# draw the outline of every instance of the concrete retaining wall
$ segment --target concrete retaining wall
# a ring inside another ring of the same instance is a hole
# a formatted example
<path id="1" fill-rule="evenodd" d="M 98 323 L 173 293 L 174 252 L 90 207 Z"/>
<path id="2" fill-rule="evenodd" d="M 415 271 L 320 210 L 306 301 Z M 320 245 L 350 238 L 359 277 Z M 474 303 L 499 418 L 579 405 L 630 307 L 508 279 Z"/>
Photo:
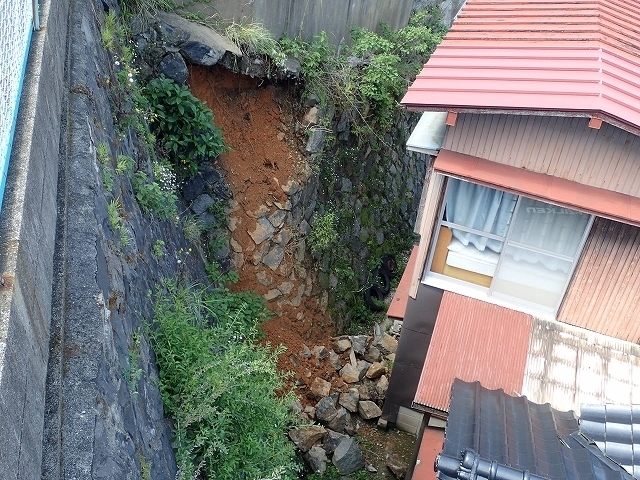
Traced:
<path id="1" fill-rule="evenodd" d="M 450 27 L 455 16 L 466 0 L 252 0 L 248 1 L 228 0 L 215 0 L 209 4 L 193 4 L 184 0 L 190 10 L 208 15 L 219 15 L 221 19 L 239 22 L 249 20 L 261 23 L 277 38 L 284 36 L 310 38 L 323 31 L 327 32 L 329 42 L 337 44 L 343 39 L 348 40 L 350 27 L 355 24 L 375 31 L 381 22 L 388 23 L 394 30 L 406 26 L 412 9 L 422 9 L 438 3 L 443 13 L 443 22 Z"/>
<path id="2" fill-rule="evenodd" d="M 2 478 L 40 478 L 42 452 L 44 399 L 49 346 L 55 232 L 56 226 L 56 200 L 62 100 L 64 92 L 64 71 L 69 1 L 41 0 L 41 30 L 33 34 L 7 182 L 0 220 L 0 270 L 2 277 L 0 292 L 0 433 L 0 468 Z"/>

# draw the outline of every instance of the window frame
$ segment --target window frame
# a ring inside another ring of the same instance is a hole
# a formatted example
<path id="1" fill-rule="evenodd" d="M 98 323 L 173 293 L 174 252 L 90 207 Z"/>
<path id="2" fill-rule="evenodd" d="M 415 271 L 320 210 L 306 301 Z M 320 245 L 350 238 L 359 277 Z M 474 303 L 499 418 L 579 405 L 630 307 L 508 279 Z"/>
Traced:
<path id="1" fill-rule="evenodd" d="M 517 199 L 513 214 L 507 231 L 504 237 L 449 222 L 443 219 L 450 185 L 449 179 L 455 179 L 483 186 L 489 186 L 472 180 L 451 175 L 445 175 L 445 182 L 441 204 L 439 208 L 437 220 L 432 231 L 430 248 L 421 283 L 515 310 L 530 314 L 537 317 L 555 320 L 565 298 L 567 291 L 579 262 L 596 215 L 586 212 L 579 212 L 590 215 L 574 258 L 535 247 L 508 240 L 516 222 L 520 204 L 523 198 L 531 199 L 573 211 L 580 211 L 570 207 L 531 196 L 515 191 L 509 191 L 491 186 L 489 188 L 517 195 Z M 571 266 L 562 290 L 560 299 L 554 308 L 548 309 L 539 304 L 523 300 L 519 301 L 514 297 L 504 298 L 500 292 L 494 292 L 493 276 L 490 287 L 486 287 L 431 271 L 440 229 L 444 226 L 450 228 L 455 228 L 492 239 L 503 242 L 504 248 L 499 254 L 499 259 L 495 271 L 498 272 L 503 261 L 505 251 L 510 246 L 571 262 Z"/>

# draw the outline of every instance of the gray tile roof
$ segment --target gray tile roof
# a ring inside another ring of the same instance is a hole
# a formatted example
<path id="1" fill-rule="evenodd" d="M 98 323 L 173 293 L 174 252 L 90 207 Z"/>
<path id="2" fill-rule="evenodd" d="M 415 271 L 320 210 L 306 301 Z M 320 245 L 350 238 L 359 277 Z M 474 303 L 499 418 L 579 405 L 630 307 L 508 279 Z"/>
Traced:
<path id="1" fill-rule="evenodd" d="M 621 465 L 636 478 L 640 478 L 640 405 L 618 405 L 608 404 L 604 405 L 582 404 L 581 409 L 581 414 L 579 427 L 582 434 L 591 440 L 608 456 Z"/>
<path id="2" fill-rule="evenodd" d="M 549 404 L 536 404 L 523 397 L 514 397 L 507 395 L 501 390 L 488 390 L 477 382 L 469 383 L 456 379 L 453 385 L 443 451 L 437 458 L 437 479 L 442 480 L 527 480 L 629 480 L 633 478 L 617 464 L 603 454 L 597 447 L 580 433 L 577 419 L 572 411 L 562 412 L 551 408 Z"/>

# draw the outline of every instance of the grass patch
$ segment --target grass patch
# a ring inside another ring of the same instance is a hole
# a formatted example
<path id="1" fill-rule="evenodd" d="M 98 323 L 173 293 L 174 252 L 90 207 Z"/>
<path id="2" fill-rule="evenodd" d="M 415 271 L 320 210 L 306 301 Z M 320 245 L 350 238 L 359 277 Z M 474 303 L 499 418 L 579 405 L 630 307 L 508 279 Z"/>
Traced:
<path id="1" fill-rule="evenodd" d="M 169 281 L 156 296 L 154 322 L 150 335 L 159 366 L 159 386 L 166 411 L 174 420 L 174 442 L 181 478 L 237 479 L 239 471 L 248 479 L 257 479 L 278 473 L 282 479 L 296 479 L 298 468 L 293 445 L 286 436 L 287 431 L 296 420 L 288 407 L 294 399 L 290 394 L 279 396 L 274 393 L 284 388 L 283 379 L 276 369 L 277 356 L 283 351 L 254 343 L 259 337 L 259 324 L 269 316 L 262 298 L 249 293 L 232 293 L 224 287 L 209 289 L 199 286 L 185 287 Z"/>

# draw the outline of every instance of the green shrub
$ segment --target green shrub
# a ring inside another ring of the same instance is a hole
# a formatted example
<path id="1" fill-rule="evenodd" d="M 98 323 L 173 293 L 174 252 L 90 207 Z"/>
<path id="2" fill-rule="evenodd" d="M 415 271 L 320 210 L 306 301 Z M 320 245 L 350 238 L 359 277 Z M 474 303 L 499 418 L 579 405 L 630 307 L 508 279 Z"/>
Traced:
<path id="1" fill-rule="evenodd" d="M 291 395 L 277 396 L 275 392 L 284 388 L 283 379 L 276 369 L 277 356 L 283 351 L 254 343 L 259 336 L 258 326 L 268 316 L 263 300 L 257 295 L 232 293 L 225 288 L 183 287 L 167 282 L 164 293 L 158 294 L 155 303 L 154 328 L 149 332 L 159 367 L 159 385 L 166 411 L 174 420 L 174 446 L 180 471 L 178 478 L 206 478 L 219 480 L 256 479 L 279 473 L 282 479 L 296 479 L 297 464 L 293 445 L 285 435 L 293 424 L 294 418 L 288 407 L 294 399 Z"/>
<path id="2" fill-rule="evenodd" d="M 326 212 L 322 214 L 316 212 L 313 216 L 312 223 L 312 228 L 308 237 L 308 244 L 313 254 L 325 251 L 327 248 L 337 240 L 338 236 L 336 228 L 336 215 L 332 212 Z"/>
<path id="3" fill-rule="evenodd" d="M 186 86 L 180 85 L 170 79 L 162 77 L 151 80 L 144 89 L 144 107 L 151 112 L 151 127 L 162 148 L 174 166 L 179 178 L 186 178 L 197 173 L 199 164 L 206 160 L 214 158 L 226 150 L 221 130 L 214 126 L 213 112 L 192 94 Z"/>
<path id="4" fill-rule="evenodd" d="M 132 185 L 136 198 L 142 209 L 146 213 L 154 216 L 160 220 L 170 220 L 175 221 L 177 214 L 177 197 L 175 193 L 164 189 L 156 182 L 151 181 L 144 171 L 136 171 L 132 178 Z"/>

